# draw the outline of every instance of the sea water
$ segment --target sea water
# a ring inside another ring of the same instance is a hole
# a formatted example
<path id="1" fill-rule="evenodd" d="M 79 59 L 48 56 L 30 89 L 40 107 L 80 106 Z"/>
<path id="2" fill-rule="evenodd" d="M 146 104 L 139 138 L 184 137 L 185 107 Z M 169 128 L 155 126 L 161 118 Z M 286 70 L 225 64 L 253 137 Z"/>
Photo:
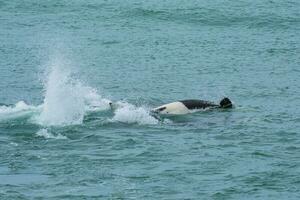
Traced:
<path id="1" fill-rule="evenodd" d="M 64 1 L 51 0 L 44 1 L 30 0 L 22 1 L 0 1 L 0 199 L 300 199 L 300 91 L 300 36 L 300 2 L 295 0 L 289 1 L 278 0 L 272 1 L 189 1 L 167 0 L 140 1 L 134 0 L 124 1 L 84 0 Z M 173 101 L 193 98 L 217 102 L 225 96 L 233 100 L 234 108 L 229 110 L 208 110 L 184 116 L 174 116 L 167 118 L 154 117 L 150 112 L 152 108 Z M 117 106 L 113 110 L 109 105 L 110 101 Z"/>

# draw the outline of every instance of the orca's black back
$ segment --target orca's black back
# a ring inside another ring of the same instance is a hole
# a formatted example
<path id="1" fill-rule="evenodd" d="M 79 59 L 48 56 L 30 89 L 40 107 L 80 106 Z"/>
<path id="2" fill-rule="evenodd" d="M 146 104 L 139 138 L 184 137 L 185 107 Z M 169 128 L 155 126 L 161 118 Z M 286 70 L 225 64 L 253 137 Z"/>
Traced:
<path id="1" fill-rule="evenodd" d="M 217 107 L 219 106 L 211 102 L 202 100 L 198 100 L 190 99 L 191 100 L 186 100 L 178 101 L 184 104 L 188 109 L 204 109 L 210 107 Z"/>

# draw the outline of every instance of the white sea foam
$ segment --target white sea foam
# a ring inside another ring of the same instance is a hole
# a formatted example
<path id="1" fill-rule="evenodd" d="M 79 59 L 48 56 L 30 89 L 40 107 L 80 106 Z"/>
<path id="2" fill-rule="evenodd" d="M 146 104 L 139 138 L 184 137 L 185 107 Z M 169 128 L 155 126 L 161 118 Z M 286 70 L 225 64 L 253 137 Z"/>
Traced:
<path id="1" fill-rule="evenodd" d="M 7 105 L 0 106 L 0 120 L 4 120 L 8 119 L 21 117 L 35 112 L 39 111 L 41 107 L 39 106 L 33 106 L 27 105 L 24 101 L 20 101 L 14 105 L 10 106 L 5 106 Z"/>
<path id="2" fill-rule="evenodd" d="M 68 139 L 67 137 L 60 134 L 56 135 L 53 134 L 46 129 L 43 129 L 39 130 L 36 134 L 37 136 L 46 138 L 47 139 Z"/>
<path id="3" fill-rule="evenodd" d="M 118 102 L 117 108 L 114 113 L 114 118 L 113 116 L 112 121 L 115 121 L 127 123 L 149 124 L 157 124 L 158 122 L 158 120 L 154 118 L 154 117 L 150 115 L 150 111 L 144 107 L 137 107 L 133 105 L 126 102 Z"/>
<path id="4" fill-rule="evenodd" d="M 111 101 L 105 98 L 104 98 L 100 95 L 99 94 L 96 89 L 89 87 L 86 86 L 84 91 L 83 89 L 84 95 L 86 108 L 84 108 L 88 111 L 101 111 L 110 109 L 109 103 L 111 103 Z"/>
<path id="5" fill-rule="evenodd" d="M 32 109 L 34 107 L 27 105 L 24 101 L 20 101 L 13 106 L 0 106 L 0 114 L 9 114 L 16 113 L 18 112 Z"/>

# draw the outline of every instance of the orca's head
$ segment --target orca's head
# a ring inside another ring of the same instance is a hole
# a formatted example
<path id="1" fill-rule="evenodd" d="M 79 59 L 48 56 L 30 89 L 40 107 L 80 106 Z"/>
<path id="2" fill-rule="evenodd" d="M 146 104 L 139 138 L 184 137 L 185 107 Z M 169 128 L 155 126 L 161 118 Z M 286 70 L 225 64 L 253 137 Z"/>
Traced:
<path id="1" fill-rule="evenodd" d="M 229 98 L 226 97 L 224 98 L 220 101 L 220 107 L 223 108 L 232 108 L 232 103 Z"/>

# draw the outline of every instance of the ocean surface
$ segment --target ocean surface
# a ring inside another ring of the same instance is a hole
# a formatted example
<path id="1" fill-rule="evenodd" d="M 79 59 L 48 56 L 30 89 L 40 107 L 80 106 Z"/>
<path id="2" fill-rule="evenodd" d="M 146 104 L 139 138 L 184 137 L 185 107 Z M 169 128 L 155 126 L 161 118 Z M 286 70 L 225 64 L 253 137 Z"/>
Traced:
<path id="1" fill-rule="evenodd" d="M 0 1 L 0 199 L 73 199 L 185 199 L 300 199 L 300 0 L 209 1 L 165 0 L 71 0 L 23 0 Z M 187 115 L 156 118 L 149 112 L 152 108 L 168 102 L 190 98 L 208 100 L 218 103 L 223 97 L 228 97 L 234 102 L 234 108 L 227 110 L 207 110 Z M 108 104 L 112 100 L 118 107 L 112 111 Z"/>

